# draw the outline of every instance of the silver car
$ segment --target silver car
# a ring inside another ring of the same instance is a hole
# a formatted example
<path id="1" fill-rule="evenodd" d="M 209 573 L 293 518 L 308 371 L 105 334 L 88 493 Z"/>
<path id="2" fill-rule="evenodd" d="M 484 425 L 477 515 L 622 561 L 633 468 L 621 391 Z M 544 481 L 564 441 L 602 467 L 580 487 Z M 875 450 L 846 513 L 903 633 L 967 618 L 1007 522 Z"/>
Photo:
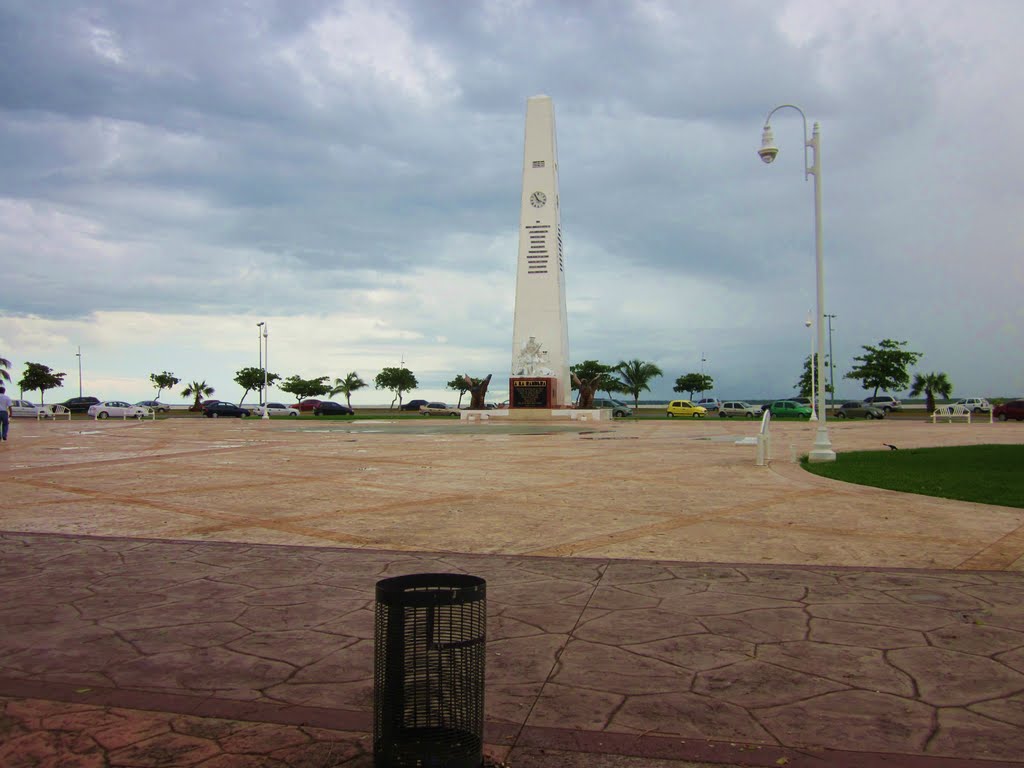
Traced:
<path id="1" fill-rule="evenodd" d="M 27 400 L 18 399 L 11 401 L 11 406 L 12 416 L 17 417 L 28 417 L 37 418 L 40 416 L 49 418 L 53 416 L 53 405 L 37 405 Z"/>
<path id="2" fill-rule="evenodd" d="M 719 412 L 719 416 L 723 418 L 728 417 L 735 417 L 758 418 L 763 414 L 760 406 L 752 405 L 744 401 L 726 401 L 721 403 Z"/>

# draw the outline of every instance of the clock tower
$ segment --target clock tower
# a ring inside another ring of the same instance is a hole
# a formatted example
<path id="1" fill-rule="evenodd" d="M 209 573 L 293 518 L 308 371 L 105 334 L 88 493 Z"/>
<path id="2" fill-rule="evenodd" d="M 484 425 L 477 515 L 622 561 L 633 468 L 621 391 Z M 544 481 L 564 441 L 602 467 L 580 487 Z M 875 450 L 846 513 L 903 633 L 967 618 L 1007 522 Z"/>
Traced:
<path id="1" fill-rule="evenodd" d="M 561 234 L 554 110 L 549 96 L 533 96 L 527 102 L 517 276 L 516 285 L 510 399 L 511 407 L 544 407 L 558 408 L 572 403 L 562 240 Z M 528 387 L 536 389 L 546 386 L 542 404 Z"/>

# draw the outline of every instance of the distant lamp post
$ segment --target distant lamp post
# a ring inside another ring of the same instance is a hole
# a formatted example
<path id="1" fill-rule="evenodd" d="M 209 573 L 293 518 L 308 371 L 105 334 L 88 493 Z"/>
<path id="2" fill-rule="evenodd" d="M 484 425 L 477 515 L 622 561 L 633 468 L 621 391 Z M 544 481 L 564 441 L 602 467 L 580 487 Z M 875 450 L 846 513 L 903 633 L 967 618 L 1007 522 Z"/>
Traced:
<path id="1" fill-rule="evenodd" d="M 814 343 L 815 339 L 812 329 L 810 340 L 811 350 L 810 354 L 809 365 L 811 372 L 811 395 L 810 399 L 812 412 L 810 416 L 809 421 L 813 422 L 818 420 L 815 407 L 815 368 Z M 810 330 L 812 326 L 812 317 L 811 312 L 809 309 L 805 322 L 805 326 Z"/>
<path id="2" fill-rule="evenodd" d="M 264 384 L 263 401 L 263 407 L 262 420 L 269 420 L 269 416 L 268 397 L 269 393 L 268 380 L 269 352 L 268 345 L 268 327 L 266 323 L 261 323 L 262 329 L 262 335 L 264 348 L 263 361 Z"/>
<path id="3" fill-rule="evenodd" d="M 704 382 L 704 365 L 707 361 L 704 353 L 702 351 L 701 356 L 701 383 L 702 387 L 701 392 L 701 399 L 705 398 L 704 397 L 705 391 L 703 388 Z"/>
<path id="4" fill-rule="evenodd" d="M 815 121 L 811 138 L 807 138 L 807 117 L 800 108 L 791 104 L 784 104 L 771 109 L 766 118 L 762 135 L 762 146 L 757 152 L 765 164 L 773 162 L 779 151 L 775 145 L 770 120 L 775 111 L 785 108 L 795 109 L 802 116 L 804 133 L 805 167 L 805 180 L 810 175 L 814 175 L 814 199 L 816 274 L 816 298 L 817 382 L 819 402 L 825 402 L 824 363 L 824 320 L 825 316 L 822 215 L 820 125 Z M 814 464 L 836 461 L 836 454 L 832 447 L 827 430 L 826 409 L 822 409 L 814 443 L 807 459 Z M 808 164 L 808 148 L 813 150 L 813 164 Z"/>
<path id="5" fill-rule="evenodd" d="M 81 398 L 83 394 L 82 381 L 82 366 L 81 349 L 79 344 L 76 356 L 78 360 L 79 397 Z"/>

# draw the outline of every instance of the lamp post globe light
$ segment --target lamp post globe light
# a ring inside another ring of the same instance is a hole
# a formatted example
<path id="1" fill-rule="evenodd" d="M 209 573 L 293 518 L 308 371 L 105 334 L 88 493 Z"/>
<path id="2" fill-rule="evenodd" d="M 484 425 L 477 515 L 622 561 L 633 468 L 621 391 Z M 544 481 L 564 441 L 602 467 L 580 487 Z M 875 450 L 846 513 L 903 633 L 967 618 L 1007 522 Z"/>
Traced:
<path id="1" fill-rule="evenodd" d="M 824 350 L 824 321 L 825 313 L 823 252 L 821 171 L 820 125 L 815 121 L 811 138 L 807 138 L 807 120 L 803 110 L 793 104 L 784 104 L 771 109 L 766 118 L 762 135 L 762 146 L 757 152 L 765 164 L 773 162 L 779 151 L 775 145 L 770 120 L 776 111 L 786 108 L 794 109 L 800 114 L 803 122 L 805 162 L 805 180 L 810 175 L 814 175 L 814 199 L 816 274 L 816 323 L 817 361 L 812 360 L 812 368 L 817 367 L 818 402 L 825 403 Z M 822 409 L 813 446 L 808 455 L 808 460 L 813 463 L 835 462 L 836 456 L 828 435 L 826 409 Z M 813 164 L 808 164 L 808 149 L 813 150 Z"/>
<path id="2" fill-rule="evenodd" d="M 811 414 L 809 418 L 810 423 L 818 420 L 816 413 L 815 402 L 816 401 L 815 394 L 814 335 L 812 330 L 810 339 L 811 347 L 811 355 L 809 365 L 811 372 L 811 395 L 810 399 L 811 405 Z M 812 317 L 811 312 L 809 309 L 805 322 L 805 326 L 810 330 L 812 326 Z"/>

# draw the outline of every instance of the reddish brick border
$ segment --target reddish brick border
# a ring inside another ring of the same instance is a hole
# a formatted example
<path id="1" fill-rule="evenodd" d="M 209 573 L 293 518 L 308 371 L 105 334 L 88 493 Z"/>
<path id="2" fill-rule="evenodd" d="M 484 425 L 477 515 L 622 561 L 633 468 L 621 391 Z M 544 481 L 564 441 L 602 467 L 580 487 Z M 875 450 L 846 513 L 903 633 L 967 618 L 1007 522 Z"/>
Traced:
<path id="1" fill-rule="evenodd" d="M 484 560 L 496 558 L 543 561 L 566 561 L 597 564 L 608 563 L 631 563 L 662 566 L 666 565 L 704 567 L 775 569 L 789 569 L 811 571 L 883 572 L 925 574 L 951 574 L 988 573 L 1018 575 L 1019 571 L 1000 569 L 925 568 L 797 563 L 734 562 L 658 559 L 650 560 L 631 558 L 538 555 L 464 552 L 452 550 L 394 550 L 377 548 L 316 545 L 256 543 L 235 541 L 121 536 L 9 530 L 0 529 L 0 537 L 17 537 L 21 536 L 44 537 L 72 540 L 129 541 L 144 543 L 286 549 L 305 551 L 340 552 L 379 554 L 395 554 L 412 557 L 454 557 Z"/>

